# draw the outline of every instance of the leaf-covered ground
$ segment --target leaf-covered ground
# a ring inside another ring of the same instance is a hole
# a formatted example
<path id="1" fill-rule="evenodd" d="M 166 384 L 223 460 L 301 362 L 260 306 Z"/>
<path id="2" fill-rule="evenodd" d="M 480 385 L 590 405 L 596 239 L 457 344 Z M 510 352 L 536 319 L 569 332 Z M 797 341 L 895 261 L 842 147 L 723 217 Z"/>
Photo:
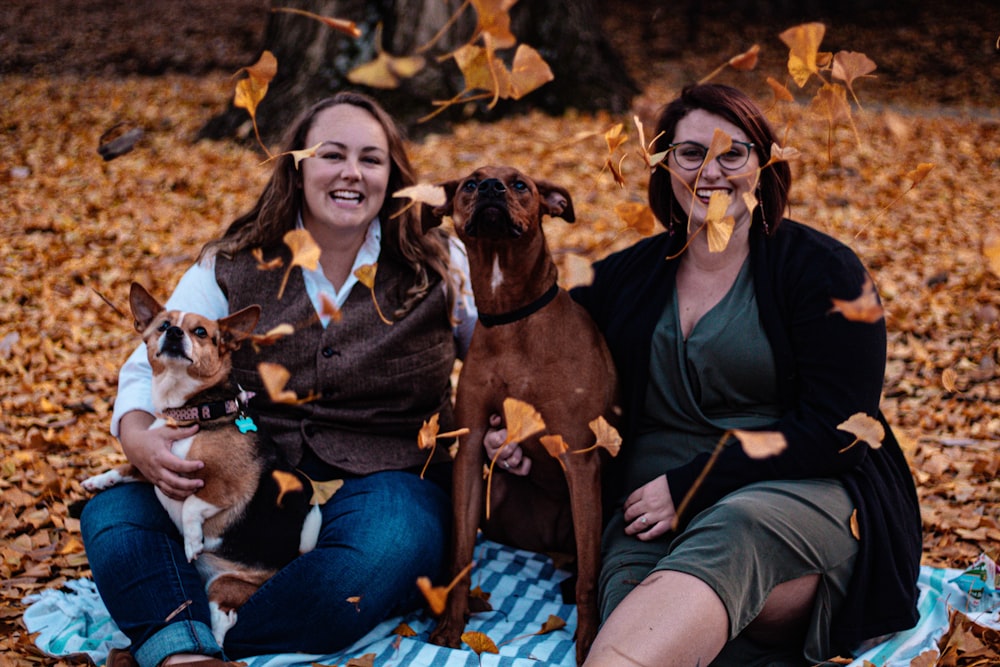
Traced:
<path id="1" fill-rule="evenodd" d="M 35 657 L 20 622 L 22 595 L 89 573 L 75 521 L 66 507 L 84 496 L 78 481 L 122 458 L 106 428 L 118 367 L 137 340 L 122 312 L 132 279 L 165 296 L 204 243 L 251 203 L 267 176 L 259 154 L 234 144 L 189 141 L 205 120 L 225 105 L 232 92 L 231 72 L 251 62 L 265 16 L 255 0 L 213 2 L 215 14 L 177 11 L 165 22 L 140 0 L 111 19 L 97 0 L 43 3 L 15 0 L 0 8 L 0 86 L 5 101 L 0 110 L 0 438 L 0 665 L 56 662 Z M 879 64 L 878 77 L 856 84 L 863 107 L 854 117 L 861 143 L 843 126 L 833 134 L 833 159 L 828 159 L 828 129 L 803 111 L 809 96 L 773 107 L 772 117 L 803 156 L 796 162 L 791 214 L 851 244 L 872 270 L 884 298 L 890 345 L 883 408 L 901 439 L 918 482 L 924 520 L 926 565 L 961 567 L 1000 542 L 1000 381 L 1000 269 L 995 258 L 996 202 L 1000 201 L 1000 56 L 996 52 L 1000 11 L 990 3 L 973 3 L 943 19 L 921 10 L 905 18 L 867 17 L 865 23 L 829 24 L 825 49 L 863 51 Z M 487 126 L 473 121 L 411 146 L 414 161 L 425 181 L 454 177 L 483 163 L 506 162 L 565 185 L 572 191 L 579 221 L 571 226 L 554 219 L 547 228 L 567 283 L 586 279 L 588 263 L 638 238 L 619 222 L 612 208 L 626 200 L 644 201 L 644 178 L 631 117 L 573 114 L 558 118 L 532 114 Z M 705 19 L 691 42 L 677 39 L 684 25 L 637 2 L 619 2 L 604 22 L 644 90 L 634 109 L 643 119 L 681 87 L 757 42 L 762 46 L 761 65 L 751 73 L 725 72 L 718 80 L 747 87 L 769 106 L 764 76 L 784 80 L 785 49 L 776 36 L 786 26 L 745 22 L 738 28 Z M 102 133 L 121 121 L 146 132 L 134 152 L 104 163 L 96 151 Z M 630 135 L 622 189 L 602 167 L 608 154 L 603 132 L 620 121 Z M 912 191 L 910 173 L 924 162 L 935 166 Z"/>

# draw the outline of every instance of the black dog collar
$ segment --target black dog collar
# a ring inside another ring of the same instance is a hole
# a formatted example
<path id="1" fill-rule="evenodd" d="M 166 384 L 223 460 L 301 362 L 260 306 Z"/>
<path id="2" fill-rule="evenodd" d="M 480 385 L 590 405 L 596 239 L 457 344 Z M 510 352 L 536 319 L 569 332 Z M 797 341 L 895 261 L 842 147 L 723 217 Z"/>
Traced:
<path id="1" fill-rule="evenodd" d="M 534 301 L 522 307 L 506 313 L 498 314 L 490 314 L 479 312 L 478 317 L 479 321 L 486 327 L 490 327 L 512 323 L 525 318 L 539 311 L 553 300 L 558 293 L 559 289 L 558 284 L 554 283 L 544 294 Z"/>
<path id="2" fill-rule="evenodd" d="M 253 392 L 245 392 L 241 397 L 220 401 L 209 402 L 198 405 L 167 409 L 162 412 L 162 417 L 180 422 L 210 421 L 242 412 L 243 406 L 243 400 L 247 400 L 253 396 Z"/>

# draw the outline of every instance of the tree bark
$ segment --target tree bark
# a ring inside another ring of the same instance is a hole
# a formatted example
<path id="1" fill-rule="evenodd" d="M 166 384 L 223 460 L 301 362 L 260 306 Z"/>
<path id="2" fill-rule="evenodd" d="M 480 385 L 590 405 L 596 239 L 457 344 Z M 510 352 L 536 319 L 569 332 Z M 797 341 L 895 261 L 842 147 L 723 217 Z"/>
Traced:
<path id="1" fill-rule="evenodd" d="M 429 42 L 462 4 L 461 0 L 284 0 L 271 6 L 300 9 L 320 15 L 354 21 L 363 34 L 355 40 L 311 18 L 284 12 L 271 12 L 260 49 L 272 51 L 278 62 L 278 71 L 256 113 L 258 128 L 266 144 L 274 145 L 297 113 L 316 100 L 347 88 L 359 89 L 378 99 L 407 129 L 411 136 L 446 129 L 447 124 L 470 116 L 469 104 L 455 105 L 428 122 L 417 122 L 436 109 L 432 101 L 451 99 L 464 89 L 464 80 L 452 58 L 438 59 L 467 42 L 475 29 L 476 14 L 468 7 L 425 55 L 427 62 L 425 69 L 393 91 L 357 86 L 346 79 L 349 70 L 376 58 L 378 46 L 375 42 L 378 25 L 382 26 L 382 49 L 393 56 L 411 55 Z M 536 107 L 557 116 L 572 108 L 584 111 L 606 110 L 617 113 L 627 110 L 638 89 L 600 29 L 597 0 L 556 0 L 543 3 L 532 0 L 522 0 L 510 10 L 512 31 L 519 42 L 536 48 L 553 71 L 555 79 L 520 100 L 502 100 L 491 110 L 487 101 L 475 103 L 470 112 L 476 117 L 488 121 Z M 229 108 L 213 118 L 199 131 L 199 138 L 253 138 L 250 115 L 230 103 Z M 510 67 L 513 48 L 498 52 Z"/>

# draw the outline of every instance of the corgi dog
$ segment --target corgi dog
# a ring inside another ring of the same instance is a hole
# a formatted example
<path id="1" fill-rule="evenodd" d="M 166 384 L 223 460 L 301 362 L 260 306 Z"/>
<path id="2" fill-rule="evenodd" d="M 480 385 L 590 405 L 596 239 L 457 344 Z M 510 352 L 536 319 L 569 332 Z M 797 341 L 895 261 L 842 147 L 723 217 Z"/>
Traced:
<path id="1" fill-rule="evenodd" d="M 258 433 L 245 408 L 250 395 L 230 385 L 231 355 L 251 335 L 261 313 L 256 304 L 216 321 L 194 313 L 166 309 L 141 285 L 133 282 L 128 299 L 136 328 L 145 343 L 152 372 L 152 397 L 157 419 L 150 429 L 169 423 L 200 425 L 196 435 L 173 442 L 172 452 L 180 458 L 203 461 L 204 467 L 192 476 L 202 479 L 204 486 L 181 501 L 169 498 L 157 487 L 155 493 L 183 537 L 186 557 L 195 564 L 206 586 L 212 612 L 212 630 L 219 645 L 236 621 L 236 610 L 272 575 L 298 555 L 315 548 L 321 524 L 320 505 L 311 504 L 311 484 L 308 478 L 284 463 L 276 447 Z M 123 482 L 147 482 L 134 465 L 126 464 L 82 481 L 83 488 L 96 492 Z"/>

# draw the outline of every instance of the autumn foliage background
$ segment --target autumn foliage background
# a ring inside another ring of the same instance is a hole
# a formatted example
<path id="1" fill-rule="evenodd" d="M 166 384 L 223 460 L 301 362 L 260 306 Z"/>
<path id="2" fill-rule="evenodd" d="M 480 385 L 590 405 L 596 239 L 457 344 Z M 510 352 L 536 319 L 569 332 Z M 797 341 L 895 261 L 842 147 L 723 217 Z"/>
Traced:
<path id="1" fill-rule="evenodd" d="M 164 298 L 204 243 L 251 205 L 269 173 L 252 145 L 190 141 L 202 124 L 232 98 L 233 72 L 254 62 L 266 19 L 265 3 L 256 0 L 174 1 L 167 19 L 153 0 L 134 0 L 112 14 L 98 0 L 38 3 L 16 0 L 0 7 L 0 354 L 0 654 L 0 665 L 34 662 L 20 619 L 22 595 L 90 573 L 69 504 L 85 497 L 78 481 L 123 458 L 107 429 L 119 365 L 138 340 L 125 316 L 128 285 L 136 279 Z M 681 18 L 638 2 L 606 2 L 603 23 L 643 90 L 632 111 L 650 123 L 658 105 L 754 43 L 762 45 L 760 64 L 751 72 L 726 71 L 715 80 L 743 87 L 755 95 L 802 157 L 794 162 L 791 215 L 849 243 L 871 270 L 884 301 L 889 348 L 883 409 L 899 435 L 918 483 L 925 529 L 924 564 L 961 568 L 981 553 L 1000 556 L 1000 455 L 1000 231 L 995 210 L 1000 198 L 1000 8 L 993 2 L 951 3 L 936 15 L 931 3 L 907 3 L 903 13 L 868 11 L 828 25 L 823 49 L 862 51 L 877 63 L 876 77 L 855 84 L 863 108 L 854 110 L 860 143 L 843 127 L 834 134 L 833 159 L 827 157 L 828 128 L 804 112 L 808 98 L 775 106 L 764 76 L 785 80 L 787 51 L 776 36 L 790 25 L 718 18 L 707 0 L 697 33 L 688 34 Z M 530 113 L 494 124 L 467 121 L 449 134 L 430 135 L 410 145 L 414 163 L 424 181 L 447 180 L 486 163 L 509 163 L 566 186 L 573 194 L 578 223 L 551 220 L 546 227 L 566 284 L 586 280 L 588 263 L 639 238 L 618 220 L 613 207 L 624 201 L 645 201 L 645 177 L 631 116 L 570 114 L 557 118 Z M 135 151 L 107 163 L 96 152 L 102 132 L 120 122 L 144 129 Z M 603 133 L 621 121 L 630 135 L 621 188 L 603 168 L 608 152 Z M 915 188 L 907 177 L 921 162 L 935 166 Z"/>

